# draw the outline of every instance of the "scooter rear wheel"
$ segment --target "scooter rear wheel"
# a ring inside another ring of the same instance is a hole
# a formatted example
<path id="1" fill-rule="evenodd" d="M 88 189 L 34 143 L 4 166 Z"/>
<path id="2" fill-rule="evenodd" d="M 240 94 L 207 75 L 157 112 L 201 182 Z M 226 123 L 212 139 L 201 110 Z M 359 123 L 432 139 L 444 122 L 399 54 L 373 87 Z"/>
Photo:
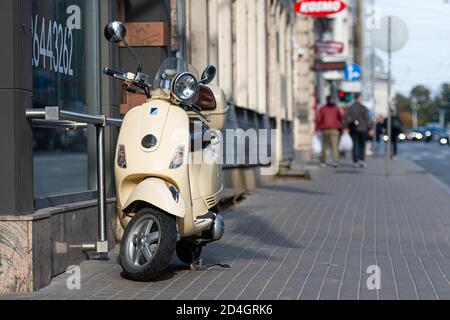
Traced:
<path id="1" fill-rule="evenodd" d="M 131 280 L 144 282 L 152 280 L 159 276 L 168 266 L 173 256 L 176 247 L 177 235 L 176 223 L 175 218 L 157 210 L 152 208 L 142 208 L 130 222 L 124 234 L 121 244 L 119 257 L 124 272 L 123 276 Z"/>

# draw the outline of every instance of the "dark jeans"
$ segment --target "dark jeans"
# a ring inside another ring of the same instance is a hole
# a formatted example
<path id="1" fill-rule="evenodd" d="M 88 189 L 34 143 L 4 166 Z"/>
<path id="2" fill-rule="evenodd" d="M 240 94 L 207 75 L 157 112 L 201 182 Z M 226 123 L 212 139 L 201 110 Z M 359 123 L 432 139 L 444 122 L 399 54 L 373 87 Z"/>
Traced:
<path id="1" fill-rule="evenodd" d="M 398 135 L 400 134 L 396 133 L 393 133 L 392 136 L 392 156 L 396 156 L 398 151 Z"/>
<path id="2" fill-rule="evenodd" d="M 352 132 L 351 135 L 353 142 L 353 160 L 355 163 L 359 161 L 363 161 L 365 160 L 365 156 L 366 138 L 367 136 L 365 132 Z"/>

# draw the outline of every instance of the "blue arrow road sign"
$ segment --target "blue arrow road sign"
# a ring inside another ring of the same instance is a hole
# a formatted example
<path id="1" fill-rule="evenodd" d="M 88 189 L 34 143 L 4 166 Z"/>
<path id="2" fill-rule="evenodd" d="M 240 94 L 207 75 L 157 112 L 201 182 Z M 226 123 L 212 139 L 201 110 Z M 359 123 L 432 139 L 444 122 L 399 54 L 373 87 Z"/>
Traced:
<path id="1" fill-rule="evenodd" d="M 344 71 L 344 79 L 347 81 L 357 81 L 361 80 L 362 72 L 360 66 L 354 63 L 350 63 L 352 64 L 346 64 Z"/>

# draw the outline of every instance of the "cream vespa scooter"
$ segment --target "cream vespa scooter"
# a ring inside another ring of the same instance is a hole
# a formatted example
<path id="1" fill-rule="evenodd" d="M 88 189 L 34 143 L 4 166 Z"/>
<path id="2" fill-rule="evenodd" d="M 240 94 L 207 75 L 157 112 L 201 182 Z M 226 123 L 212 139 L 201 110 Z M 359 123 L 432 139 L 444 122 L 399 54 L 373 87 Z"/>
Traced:
<path id="1" fill-rule="evenodd" d="M 208 66 L 198 82 L 195 68 L 178 58 L 169 58 L 162 63 L 151 89 L 148 76 L 142 73 L 142 63 L 125 41 L 126 29 L 121 22 L 112 22 L 105 27 L 105 38 L 113 43 L 123 42 L 139 64 L 136 74 L 119 72 L 105 67 L 104 73 L 122 81 L 124 89 L 130 92 L 147 95 L 147 102 L 130 110 L 124 118 L 118 141 L 115 168 L 118 216 L 125 231 L 120 246 L 120 261 L 126 277 L 136 281 L 147 281 L 156 277 L 167 268 L 175 251 L 181 261 L 195 267 L 201 264 L 200 255 L 204 245 L 222 239 L 224 231 L 223 218 L 218 209 L 219 195 L 223 188 L 222 168 L 219 163 L 220 147 L 220 130 L 225 126 L 228 108 L 222 89 L 208 84 L 215 78 L 216 68 Z"/>

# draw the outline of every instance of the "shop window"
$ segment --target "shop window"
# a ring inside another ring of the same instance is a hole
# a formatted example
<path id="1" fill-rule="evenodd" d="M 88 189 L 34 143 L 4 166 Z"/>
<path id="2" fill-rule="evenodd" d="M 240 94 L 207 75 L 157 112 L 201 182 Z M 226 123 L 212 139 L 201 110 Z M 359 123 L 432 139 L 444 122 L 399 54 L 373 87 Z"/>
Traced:
<path id="1" fill-rule="evenodd" d="M 33 57 L 31 62 L 33 66 L 33 108 L 43 108 L 47 106 L 58 106 L 65 110 L 95 114 L 99 112 L 99 78 L 100 74 L 99 57 L 99 40 L 100 32 L 99 25 L 98 0 L 33 0 L 32 30 L 33 34 Z M 96 190 L 95 165 L 95 128 L 90 128 L 83 130 L 69 131 L 62 129 L 50 129 L 34 128 L 34 194 L 36 201 L 64 195 L 75 195 L 74 198 L 82 200 L 79 195 L 83 193 L 89 194 Z"/>

